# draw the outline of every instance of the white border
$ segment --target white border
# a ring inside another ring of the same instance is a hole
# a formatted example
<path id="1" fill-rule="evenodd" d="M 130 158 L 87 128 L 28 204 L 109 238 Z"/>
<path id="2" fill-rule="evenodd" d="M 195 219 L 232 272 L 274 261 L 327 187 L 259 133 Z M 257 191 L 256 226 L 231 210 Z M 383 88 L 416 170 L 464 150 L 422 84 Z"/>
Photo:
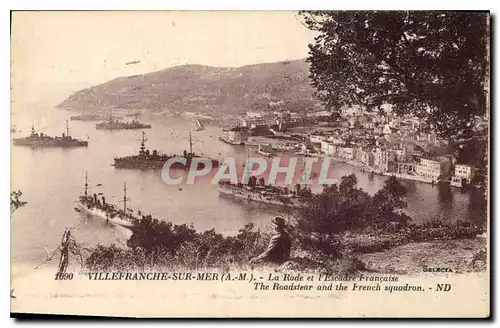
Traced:
<path id="1" fill-rule="evenodd" d="M 235 1 L 214 0 L 210 1 L 192 0 L 188 2 L 180 1 L 143 0 L 139 1 L 124 0 L 105 3 L 101 0 L 72 1 L 50 0 L 41 2 L 34 0 L 20 0 L 10 3 L 4 1 L 0 3 L 1 11 L 0 27 L 2 27 L 0 56 L 2 65 L 0 66 L 1 74 L 0 102 L 1 106 L 0 114 L 1 134 L 0 143 L 4 156 L 10 151 L 10 94 L 10 34 L 10 10 L 292 10 L 305 9 L 366 10 L 370 9 L 387 10 L 401 9 L 406 10 L 427 10 L 431 9 L 452 10 L 491 10 L 494 16 L 497 12 L 498 2 L 477 0 L 473 1 L 450 1 L 420 0 L 411 2 L 391 1 L 358 1 L 354 0 L 344 1 L 313 0 L 303 1 L 292 0 L 282 1 L 256 0 L 243 3 Z M 1 161 L 0 180 L 0 204 L 3 215 L 1 221 L 2 243 L 1 248 L 2 277 L 1 319 L 3 328 L 15 324 L 13 320 L 9 319 L 10 307 L 10 300 L 7 296 L 10 289 L 10 246 L 9 240 L 10 234 L 8 212 L 7 197 L 10 192 L 10 155 L 9 160 L 5 159 Z M 498 236 L 499 223 L 497 221 L 492 236 Z M 335 325 L 352 325 L 354 322 L 334 322 Z M 377 322 L 371 322 L 375 326 L 385 327 L 386 323 Z M 82 324 L 94 327 L 102 324 L 95 322 Z M 498 39 L 494 33 L 494 41 L 495 48 L 498 43 Z M 497 91 L 499 85 L 495 83 L 493 92 Z M 497 142 L 499 126 L 494 135 Z M 426 322 L 423 324 L 431 326 L 437 323 Z M 258 326 L 266 326 L 269 324 L 260 322 Z M 499 205 L 498 196 L 493 201 Z M 51 321 L 43 324 L 52 325 Z M 280 324 L 289 324 L 287 321 Z M 302 321 L 301 324 L 310 324 Z M 496 72 L 492 72 L 496 78 Z M 496 252 L 491 253 L 496 256 Z"/>

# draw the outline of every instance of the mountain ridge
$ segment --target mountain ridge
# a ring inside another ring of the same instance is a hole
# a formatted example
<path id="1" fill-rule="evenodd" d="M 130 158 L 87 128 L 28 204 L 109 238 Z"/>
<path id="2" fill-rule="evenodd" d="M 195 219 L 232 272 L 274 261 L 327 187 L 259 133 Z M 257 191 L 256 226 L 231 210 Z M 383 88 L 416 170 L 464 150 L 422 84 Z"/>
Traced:
<path id="1" fill-rule="evenodd" d="M 218 67 L 192 64 L 169 67 L 161 70 L 143 74 L 119 77 L 98 85 L 76 91 L 57 106 L 61 109 L 95 112 L 104 111 L 115 108 L 126 109 L 147 109 L 153 111 L 165 110 L 178 111 L 190 111 L 206 113 L 240 113 L 251 110 L 263 110 L 271 108 L 275 102 L 279 102 L 288 109 L 299 111 L 318 105 L 318 100 L 313 97 L 313 89 L 309 82 L 309 64 L 303 59 L 270 63 L 254 64 L 237 67 Z"/>

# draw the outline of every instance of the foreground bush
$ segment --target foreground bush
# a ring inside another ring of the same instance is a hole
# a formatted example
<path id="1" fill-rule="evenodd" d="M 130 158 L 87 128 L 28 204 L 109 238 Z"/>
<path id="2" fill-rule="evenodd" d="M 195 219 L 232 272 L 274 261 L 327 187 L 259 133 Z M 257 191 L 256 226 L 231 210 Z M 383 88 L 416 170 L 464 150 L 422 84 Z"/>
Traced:
<path id="1" fill-rule="evenodd" d="M 109 246 L 99 245 L 91 250 L 90 254 L 85 261 L 85 266 L 92 270 L 128 269 L 132 268 L 177 267 L 192 269 L 229 266 L 248 262 L 250 258 L 264 251 L 271 235 L 254 230 L 254 226 L 251 222 L 239 230 L 236 236 L 224 236 L 212 230 L 199 233 L 190 226 L 184 225 L 175 225 L 171 223 L 149 218 L 140 223 L 128 241 L 128 248 L 120 248 L 113 245 Z"/>

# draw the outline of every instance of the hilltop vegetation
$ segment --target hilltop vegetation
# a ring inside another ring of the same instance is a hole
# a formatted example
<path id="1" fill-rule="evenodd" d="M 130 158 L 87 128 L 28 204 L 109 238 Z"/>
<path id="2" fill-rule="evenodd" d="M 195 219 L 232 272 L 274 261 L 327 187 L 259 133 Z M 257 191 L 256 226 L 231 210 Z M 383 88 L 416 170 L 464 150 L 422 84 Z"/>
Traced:
<path id="1" fill-rule="evenodd" d="M 252 65 L 234 68 L 225 68 L 196 65 L 185 65 L 172 67 L 159 71 L 146 74 L 118 78 L 105 83 L 77 91 L 59 105 L 60 108 L 72 110 L 103 111 L 111 108 L 160 110 L 167 109 L 174 111 L 191 111 L 209 113 L 239 113 L 251 110 L 263 110 L 272 102 L 283 101 L 283 107 L 288 109 L 301 111 L 319 102 L 313 98 L 313 90 L 309 83 L 309 64 L 302 60 L 291 61 Z"/>

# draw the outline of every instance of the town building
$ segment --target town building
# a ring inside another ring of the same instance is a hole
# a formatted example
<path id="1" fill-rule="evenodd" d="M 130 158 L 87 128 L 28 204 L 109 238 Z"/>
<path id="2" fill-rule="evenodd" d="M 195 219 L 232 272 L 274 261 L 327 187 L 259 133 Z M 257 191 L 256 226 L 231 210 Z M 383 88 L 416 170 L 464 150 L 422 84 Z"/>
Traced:
<path id="1" fill-rule="evenodd" d="M 343 147 L 338 147 L 338 156 L 343 159 L 348 160 L 353 160 L 355 157 L 356 153 L 356 149 L 352 147 L 348 146 L 341 146 Z"/>
<path id="2" fill-rule="evenodd" d="M 222 135 L 220 139 L 225 142 L 227 143 L 234 144 L 244 144 L 247 142 L 250 135 L 248 128 L 239 126 L 236 127 L 228 130 L 223 130 Z"/>
<path id="3" fill-rule="evenodd" d="M 407 159 L 407 149 L 405 148 L 399 148 L 395 150 L 396 156 L 397 161 L 400 162 L 405 162 Z"/>
<path id="4" fill-rule="evenodd" d="M 379 170 L 383 172 L 390 172 L 392 167 L 393 167 L 396 160 L 396 155 L 394 151 L 388 149 L 384 149 L 380 147 L 376 147 L 374 153 L 374 167 Z"/>
<path id="5" fill-rule="evenodd" d="M 365 151 L 361 145 L 356 148 L 355 157 L 354 159 L 358 162 L 361 163 L 362 161 L 363 155 L 365 152 Z"/>
<path id="6" fill-rule="evenodd" d="M 450 160 L 447 158 L 441 158 L 434 159 L 426 159 L 422 158 L 415 168 L 415 173 L 420 176 L 431 179 L 431 180 L 436 182 L 440 179 L 449 177 L 450 174 L 451 164 Z"/>
<path id="7" fill-rule="evenodd" d="M 246 114 L 247 117 L 250 118 L 260 118 L 262 117 L 262 113 L 260 112 L 256 112 L 248 111 Z"/>
<path id="8" fill-rule="evenodd" d="M 345 143 L 345 141 L 339 136 L 333 135 L 335 136 L 329 136 L 327 140 L 331 143 L 336 145 L 340 145 Z"/>
<path id="9" fill-rule="evenodd" d="M 385 124 L 383 127 L 382 133 L 386 135 L 391 134 L 392 132 L 391 126 L 389 124 Z"/>
<path id="10" fill-rule="evenodd" d="M 310 135 L 309 137 L 309 141 L 312 143 L 321 144 L 322 141 L 326 141 L 327 137 L 323 135 Z"/>
<path id="11" fill-rule="evenodd" d="M 375 127 L 375 123 L 370 119 L 369 119 L 365 121 L 362 126 L 364 127 L 362 128 L 369 130 L 373 130 Z"/>
<path id="12" fill-rule="evenodd" d="M 329 143 L 326 141 L 323 140 L 320 142 L 321 146 L 321 152 L 325 154 L 329 153 L 328 152 Z"/>
<path id="13" fill-rule="evenodd" d="M 337 146 L 334 144 L 328 144 L 328 150 L 327 154 L 330 156 L 337 156 Z"/>
<path id="14" fill-rule="evenodd" d="M 365 150 L 362 154 L 361 163 L 366 166 L 372 167 L 374 164 L 374 155 L 371 151 Z"/>
<path id="15" fill-rule="evenodd" d="M 473 166 L 464 164 L 455 164 L 454 174 L 451 179 L 451 185 L 454 186 L 458 187 L 462 187 L 464 186 L 464 182 L 468 184 L 470 184 L 471 183 L 474 176 L 475 170 Z"/>
<path id="16" fill-rule="evenodd" d="M 326 110 L 318 110 L 316 111 L 309 112 L 305 115 L 308 117 L 326 117 L 331 115 L 331 112 L 330 112 Z"/>

